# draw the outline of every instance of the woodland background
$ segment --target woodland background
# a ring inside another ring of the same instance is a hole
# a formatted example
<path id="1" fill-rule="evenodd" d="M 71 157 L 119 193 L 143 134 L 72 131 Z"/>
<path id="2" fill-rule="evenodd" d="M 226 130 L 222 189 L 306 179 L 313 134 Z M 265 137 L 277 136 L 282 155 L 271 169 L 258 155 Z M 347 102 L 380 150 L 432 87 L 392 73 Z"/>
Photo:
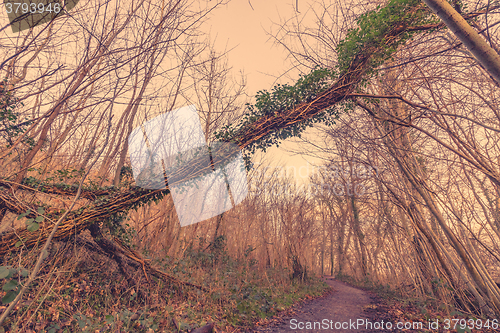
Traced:
<path id="1" fill-rule="evenodd" d="M 199 28 L 224 1 L 117 1 L 81 1 L 70 14 L 45 25 L 13 35 L 6 32 L 10 26 L 0 27 L 0 70 L 4 82 L 0 85 L 0 247 L 4 310 L 1 318 L 4 330 L 38 331 L 117 330 L 186 330 L 214 320 L 222 329 L 242 329 L 283 310 L 302 297 L 321 294 L 326 287 L 314 278 L 325 273 L 384 290 L 418 305 L 421 310 L 488 318 L 500 315 L 500 234 L 499 85 L 468 50 L 424 4 L 416 0 L 317 2 L 313 8 L 318 20 L 314 26 L 303 26 L 300 21 L 284 21 L 272 38 L 289 52 L 289 64 L 303 73 L 293 85 L 279 85 L 250 99 L 245 94 L 244 79 L 236 77 L 227 64 L 228 54 L 216 51 Z M 162 113 L 189 104 L 197 105 L 207 141 L 222 140 L 238 143 L 246 155 L 251 192 L 242 204 L 219 216 L 181 229 L 168 191 L 151 191 L 135 187 L 128 156 L 127 137 L 134 128 Z M 296 140 L 295 152 L 324 160 L 302 189 L 281 168 L 272 167 L 256 153 L 285 140 Z M 492 1 L 452 1 L 453 6 L 498 54 L 499 3 Z"/>

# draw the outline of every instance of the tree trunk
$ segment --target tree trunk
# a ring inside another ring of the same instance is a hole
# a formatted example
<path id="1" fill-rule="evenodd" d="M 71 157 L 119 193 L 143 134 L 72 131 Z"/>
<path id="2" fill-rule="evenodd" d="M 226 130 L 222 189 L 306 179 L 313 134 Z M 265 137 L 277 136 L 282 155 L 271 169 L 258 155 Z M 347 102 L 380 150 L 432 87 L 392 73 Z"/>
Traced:
<path id="1" fill-rule="evenodd" d="M 481 37 L 453 7 L 446 0 L 423 0 L 423 2 L 437 14 L 446 25 L 461 41 L 475 57 L 480 64 L 487 70 L 496 81 L 500 84 L 500 57 L 496 51 L 487 43 L 485 39 Z"/>

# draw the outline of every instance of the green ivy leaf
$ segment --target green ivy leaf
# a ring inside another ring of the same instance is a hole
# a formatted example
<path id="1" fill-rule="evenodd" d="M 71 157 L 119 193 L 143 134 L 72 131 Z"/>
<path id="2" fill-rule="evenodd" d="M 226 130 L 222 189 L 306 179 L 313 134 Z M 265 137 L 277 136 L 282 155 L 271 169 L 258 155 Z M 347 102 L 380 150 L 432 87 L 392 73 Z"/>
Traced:
<path id="1" fill-rule="evenodd" d="M 0 266 L 0 279 L 2 279 L 10 277 L 11 273 L 10 268 L 9 266 Z"/>
<path id="2" fill-rule="evenodd" d="M 45 214 L 45 212 L 43 208 L 41 207 L 40 206 L 37 210 L 38 214 L 43 215 Z"/>
<path id="3" fill-rule="evenodd" d="M 35 219 L 36 222 L 43 222 L 44 221 L 44 217 L 42 216 L 37 216 Z"/>
<path id="4" fill-rule="evenodd" d="M 30 274 L 29 270 L 28 270 L 25 268 L 20 268 L 19 273 L 22 277 L 26 277 Z"/>
<path id="5" fill-rule="evenodd" d="M 13 290 L 17 288 L 18 284 L 17 280 L 11 280 L 5 284 L 4 285 L 2 289 L 5 291 L 9 291 Z"/>
<path id="6" fill-rule="evenodd" d="M 16 290 L 14 291 L 10 291 L 2 298 L 2 302 L 3 304 L 7 304 L 11 302 L 15 299 L 19 292 L 20 291 Z"/>
<path id="7" fill-rule="evenodd" d="M 19 242 L 16 242 L 14 246 L 17 248 L 21 246 L 23 243 L 22 241 L 17 241 Z"/>
<path id="8" fill-rule="evenodd" d="M 28 231 L 33 232 L 38 230 L 39 228 L 39 224 L 35 222 L 35 223 L 30 224 L 27 228 Z"/>

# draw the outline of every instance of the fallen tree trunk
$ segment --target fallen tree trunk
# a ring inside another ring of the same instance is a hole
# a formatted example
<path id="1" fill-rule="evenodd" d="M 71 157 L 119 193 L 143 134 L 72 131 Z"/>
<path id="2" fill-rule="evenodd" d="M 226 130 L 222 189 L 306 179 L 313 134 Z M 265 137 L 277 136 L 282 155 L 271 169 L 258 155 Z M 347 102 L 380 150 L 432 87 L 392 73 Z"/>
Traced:
<path id="1" fill-rule="evenodd" d="M 371 67 L 373 58 L 382 49 L 397 47 L 407 32 L 419 32 L 442 27 L 442 24 L 413 25 L 415 20 L 410 14 L 402 20 L 394 23 L 379 38 L 378 42 L 367 46 L 352 59 L 348 67 L 339 77 L 334 84 L 312 100 L 273 114 L 262 116 L 227 140 L 236 144 L 243 149 L 267 136 L 274 131 L 292 126 L 314 117 L 326 109 L 343 101 L 352 94 L 366 76 Z M 99 202 L 69 212 L 67 218 L 59 227 L 54 237 L 55 240 L 62 240 L 90 228 L 93 224 L 101 222 L 140 206 L 151 201 L 160 199 L 169 193 L 169 189 L 149 190 L 136 187 L 130 187 L 125 190 L 117 191 L 106 189 L 83 191 L 82 198 L 95 200 Z M 74 195 L 74 188 L 70 187 L 47 186 L 33 187 L 2 180 L 0 184 L 0 210 L 6 210 L 16 214 L 24 214 L 29 208 L 31 212 L 27 217 L 36 217 L 36 207 L 28 204 L 19 199 L 10 188 L 16 186 L 18 191 L 38 192 L 62 195 Z M 52 224 L 47 220 L 40 224 L 40 229 L 35 232 L 28 231 L 26 227 L 8 231 L 0 235 L 0 255 L 18 251 L 22 246 L 30 248 L 44 242 L 47 238 L 52 228 Z M 136 253 L 130 256 L 142 265 L 143 269 L 158 277 L 168 278 L 165 274 L 154 269 Z M 63 214 L 62 210 L 48 207 L 46 215 L 47 219 L 55 219 Z M 115 242 L 117 247 L 114 251 L 130 254 L 134 252 L 124 244 L 119 244 Z M 422 3 L 418 2 L 411 10 L 415 12 L 422 9 Z M 471 18 L 475 17 L 483 12 L 467 15 Z M 199 170 L 196 176 L 210 170 Z"/>

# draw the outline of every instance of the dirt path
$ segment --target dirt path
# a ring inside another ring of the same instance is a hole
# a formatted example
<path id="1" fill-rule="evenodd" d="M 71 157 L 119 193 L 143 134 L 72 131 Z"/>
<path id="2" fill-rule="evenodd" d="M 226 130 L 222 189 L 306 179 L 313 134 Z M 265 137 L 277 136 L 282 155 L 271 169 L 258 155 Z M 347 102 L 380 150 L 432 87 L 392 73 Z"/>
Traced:
<path id="1" fill-rule="evenodd" d="M 310 301 L 301 307 L 292 315 L 284 317 L 277 323 L 271 326 L 255 330 L 255 332 L 268 332 L 272 333 L 297 332 L 311 333 L 322 332 L 369 332 L 368 330 L 364 330 L 355 325 L 358 320 L 366 320 L 375 321 L 364 311 L 370 307 L 374 300 L 364 291 L 353 287 L 329 277 L 325 277 L 327 284 L 333 288 L 334 292 L 324 297 Z M 313 326 L 316 321 L 316 327 Z"/>

